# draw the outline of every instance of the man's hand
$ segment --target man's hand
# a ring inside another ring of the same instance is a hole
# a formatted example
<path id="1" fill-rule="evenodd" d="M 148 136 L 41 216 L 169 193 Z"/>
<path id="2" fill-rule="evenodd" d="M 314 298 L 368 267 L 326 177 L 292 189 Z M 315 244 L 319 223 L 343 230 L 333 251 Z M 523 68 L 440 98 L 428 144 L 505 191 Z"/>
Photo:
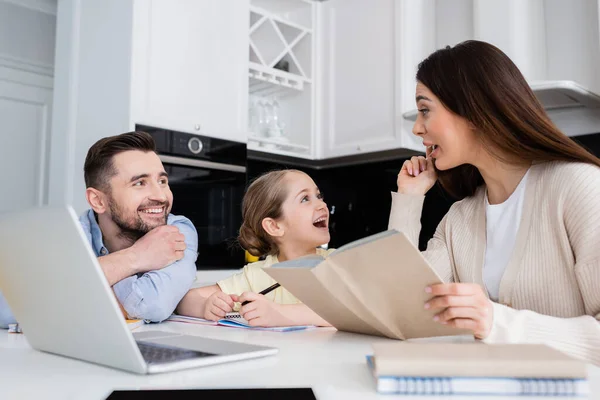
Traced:
<path id="1" fill-rule="evenodd" d="M 439 310 L 443 310 L 434 317 L 434 320 L 444 325 L 471 330 L 477 339 L 485 339 L 489 334 L 491 330 L 493 321 L 493 309 L 490 301 L 485 294 L 481 286 L 473 283 L 452 283 L 448 284 L 435 284 L 425 290 L 435 296 L 425 304 L 425 309 Z"/>
<path id="2" fill-rule="evenodd" d="M 283 315 L 281 308 L 282 306 L 269 300 L 263 295 L 251 292 L 245 292 L 239 297 L 238 301 L 242 303 L 249 300 L 251 302 L 241 307 L 240 313 L 244 319 L 246 319 L 251 326 L 261 326 L 265 327 L 274 326 L 286 326 L 291 325 L 294 323 Z"/>
<path id="3" fill-rule="evenodd" d="M 137 241 L 128 249 L 126 249 L 132 263 L 133 269 L 138 273 L 161 269 L 183 258 L 186 247 L 184 235 L 180 233 L 177 227 L 170 225 L 164 225 L 153 229 Z"/>
<path id="4" fill-rule="evenodd" d="M 239 298 L 235 295 L 229 295 L 219 290 L 215 292 L 208 297 L 205 302 L 204 309 L 204 319 L 215 321 L 217 321 L 225 317 L 226 313 L 233 311 L 234 304 Z"/>

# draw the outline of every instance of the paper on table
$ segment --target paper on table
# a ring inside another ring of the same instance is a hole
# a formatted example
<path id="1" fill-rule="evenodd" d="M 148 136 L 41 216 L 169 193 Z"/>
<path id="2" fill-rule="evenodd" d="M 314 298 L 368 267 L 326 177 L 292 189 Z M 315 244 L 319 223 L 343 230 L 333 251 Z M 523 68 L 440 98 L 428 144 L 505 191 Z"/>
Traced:
<path id="1" fill-rule="evenodd" d="M 234 312 L 230 313 L 227 313 L 225 317 L 217 322 L 200 318 L 199 318 L 185 316 L 173 314 L 167 321 L 188 323 L 206 325 L 216 325 L 239 328 L 257 330 L 274 331 L 281 332 L 301 330 L 314 327 L 315 326 L 294 326 L 272 327 L 265 327 L 251 326 L 238 312 Z"/>

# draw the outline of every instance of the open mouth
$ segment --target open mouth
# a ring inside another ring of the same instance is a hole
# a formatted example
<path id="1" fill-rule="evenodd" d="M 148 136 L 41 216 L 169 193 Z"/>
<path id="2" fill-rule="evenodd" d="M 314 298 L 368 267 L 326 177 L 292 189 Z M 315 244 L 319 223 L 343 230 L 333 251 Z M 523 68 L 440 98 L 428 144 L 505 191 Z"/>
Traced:
<path id="1" fill-rule="evenodd" d="M 313 225 L 318 228 L 327 228 L 327 219 L 324 215 L 323 217 L 320 217 L 313 222 Z"/>
<path id="2" fill-rule="evenodd" d="M 432 146 L 431 144 L 431 154 L 430 152 L 429 157 L 434 158 L 438 155 L 439 151 L 439 146 L 437 144 L 433 144 Z"/>
<path id="3" fill-rule="evenodd" d="M 165 209 L 164 205 L 163 207 L 159 207 L 140 209 L 139 211 L 140 213 L 148 215 L 157 215 L 161 216 L 164 215 Z"/>

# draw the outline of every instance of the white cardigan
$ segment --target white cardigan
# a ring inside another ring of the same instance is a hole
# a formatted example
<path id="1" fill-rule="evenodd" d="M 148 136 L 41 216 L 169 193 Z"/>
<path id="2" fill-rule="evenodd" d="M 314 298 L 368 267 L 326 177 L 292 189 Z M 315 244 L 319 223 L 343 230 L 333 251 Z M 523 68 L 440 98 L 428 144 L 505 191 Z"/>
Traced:
<path id="1" fill-rule="evenodd" d="M 543 343 L 600 366 L 600 223 L 600 167 L 581 163 L 550 162 L 532 165 L 528 179 L 520 224 L 514 249 L 501 281 L 499 295 L 499 303 L 493 303 L 494 320 L 490 335 L 483 341 L 490 343 Z M 476 194 L 454 204 L 441 222 L 423 255 L 446 282 L 474 282 L 483 286 L 482 273 L 486 243 L 485 188 L 480 187 Z M 392 193 L 392 206 L 388 228 L 403 231 L 416 246 L 421 228 L 420 221 L 424 197 Z"/>

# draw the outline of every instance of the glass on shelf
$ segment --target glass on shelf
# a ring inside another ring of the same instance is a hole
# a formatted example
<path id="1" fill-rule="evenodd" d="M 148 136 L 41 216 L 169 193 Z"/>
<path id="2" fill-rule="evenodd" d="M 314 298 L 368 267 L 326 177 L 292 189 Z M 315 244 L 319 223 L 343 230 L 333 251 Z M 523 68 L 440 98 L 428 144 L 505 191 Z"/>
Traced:
<path id="1" fill-rule="evenodd" d="M 249 119 L 250 129 L 256 137 L 269 139 L 269 143 L 260 143 L 260 146 L 267 148 L 277 148 L 279 143 L 284 144 L 289 143 L 289 139 L 284 135 L 285 123 L 280 120 L 280 106 L 277 98 L 273 97 L 268 99 L 264 98 L 255 98 L 251 99 L 249 113 Z M 276 144 L 271 142 L 276 142 Z"/>

